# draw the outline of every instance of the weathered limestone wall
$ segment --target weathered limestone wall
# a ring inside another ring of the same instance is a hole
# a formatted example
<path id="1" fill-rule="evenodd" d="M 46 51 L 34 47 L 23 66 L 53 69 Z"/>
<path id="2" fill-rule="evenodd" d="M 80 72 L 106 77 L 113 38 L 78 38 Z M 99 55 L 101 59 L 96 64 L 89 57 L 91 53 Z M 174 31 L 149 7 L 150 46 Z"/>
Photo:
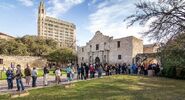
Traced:
<path id="1" fill-rule="evenodd" d="M 111 47 L 110 55 L 109 60 L 110 58 L 110 63 L 114 64 L 116 63 L 120 63 L 120 64 L 124 63 L 131 64 L 132 62 L 132 57 L 131 59 L 132 55 L 132 38 L 130 37 L 126 37 L 124 38 L 116 39 L 111 42 L 110 49 Z M 118 49 L 117 45 L 117 41 L 120 41 L 120 46 Z M 121 59 L 118 59 L 118 55 L 121 55 Z"/>
<path id="2" fill-rule="evenodd" d="M 156 53 L 158 48 L 160 47 L 157 45 L 151 44 L 149 45 L 144 45 L 143 49 L 143 53 Z"/>
<path id="3" fill-rule="evenodd" d="M 18 63 L 19 64 L 23 67 L 22 68 L 26 67 L 27 63 L 32 67 L 40 67 L 44 66 L 47 62 L 47 60 L 43 58 L 39 57 L 27 56 L 6 56 L 0 55 L 0 59 L 3 59 L 3 64 L 0 64 L 0 68 L 1 70 L 2 66 L 9 67 L 11 66 L 11 62 L 15 67 Z"/>
<path id="4" fill-rule="evenodd" d="M 132 41 L 133 43 L 132 46 L 133 44 L 132 49 L 132 59 L 134 59 L 135 58 L 137 54 L 142 54 L 143 52 L 143 41 L 134 37 L 133 36 L 133 40 Z M 132 62 L 135 63 L 135 61 Z"/>

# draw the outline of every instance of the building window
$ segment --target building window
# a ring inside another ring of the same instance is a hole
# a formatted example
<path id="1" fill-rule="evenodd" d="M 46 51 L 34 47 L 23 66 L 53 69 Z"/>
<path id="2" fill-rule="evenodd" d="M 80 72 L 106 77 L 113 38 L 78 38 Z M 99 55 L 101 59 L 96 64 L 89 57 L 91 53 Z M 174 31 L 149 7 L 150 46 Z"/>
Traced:
<path id="1" fill-rule="evenodd" d="M 82 61 L 84 61 L 84 57 L 82 57 Z"/>
<path id="2" fill-rule="evenodd" d="M 99 44 L 96 44 L 96 50 L 99 50 Z"/>
<path id="3" fill-rule="evenodd" d="M 82 52 L 84 52 L 84 48 L 82 48 Z"/>
<path id="4" fill-rule="evenodd" d="M 118 58 L 119 60 L 122 59 L 121 55 L 118 55 Z"/>
<path id="5" fill-rule="evenodd" d="M 117 48 L 120 48 L 120 41 L 117 41 Z"/>
<path id="6" fill-rule="evenodd" d="M 0 64 L 3 64 L 3 59 L 0 59 Z"/>
<path id="7" fill-rule="evenodd" d="M 90 48 L 92 48 L 92 45 L 90 45 Z"/>

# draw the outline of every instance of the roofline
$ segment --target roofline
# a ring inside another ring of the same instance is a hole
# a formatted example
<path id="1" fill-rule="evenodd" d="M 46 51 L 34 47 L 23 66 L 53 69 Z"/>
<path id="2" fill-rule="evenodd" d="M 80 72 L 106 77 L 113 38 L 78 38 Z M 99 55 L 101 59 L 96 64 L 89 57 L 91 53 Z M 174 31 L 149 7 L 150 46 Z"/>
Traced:
<path id="1" fill-rule="evenodd" d="M 12 38 L 16 38 L 10 35 L 8 35 L 4 33 L 0 32 L 0 35 L 4 35 Z"/>

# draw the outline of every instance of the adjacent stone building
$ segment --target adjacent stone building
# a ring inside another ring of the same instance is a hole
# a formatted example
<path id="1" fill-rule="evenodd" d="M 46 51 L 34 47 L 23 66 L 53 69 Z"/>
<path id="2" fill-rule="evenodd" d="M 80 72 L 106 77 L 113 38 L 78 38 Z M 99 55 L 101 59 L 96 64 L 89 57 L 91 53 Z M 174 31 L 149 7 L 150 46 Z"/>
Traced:
<path id="1" fill-rule="evenodd" d="M 111 63 L 109 64 L 123 63 L 132 64 L 134 61 L 134 57 L 139 53 L 143 53 L 143 41 L 137 38 L 132 36 L 120 38 L 118 39 L 113 39 L 113 37 L 106 36 L 104 35 L 99 31 L 97 31 L 94 36 L 86 45 L 87 46 L 77 47 L 78 61 L 79 65 L 81 63 Z"/>
<path id="2" fill-rule="evenodd" d="M 14 39 L 14 37 L 1 32 L 0 33 L 0 39 L 11 40 L 9 39 Z"/>
<path id="3" fill-rule="evenodd" d="M 38 11 L 38 36 L 46 38 L 51 38 L 57 41 L 59 47 L 66 47 L 76 49 L 76 26 L 72 23 L 58 19 L 51 17 L 46 15 L 46 11 L 44 1 L 42 0 L 40 3 Z"/>
<path id="4" fill-rule="evenodd" d="M 149 45 L 144 45 L 143 52 L 144 53 L 156 53 L 158 49 L 160 46 L 157 44 L 147 44 Z"/>

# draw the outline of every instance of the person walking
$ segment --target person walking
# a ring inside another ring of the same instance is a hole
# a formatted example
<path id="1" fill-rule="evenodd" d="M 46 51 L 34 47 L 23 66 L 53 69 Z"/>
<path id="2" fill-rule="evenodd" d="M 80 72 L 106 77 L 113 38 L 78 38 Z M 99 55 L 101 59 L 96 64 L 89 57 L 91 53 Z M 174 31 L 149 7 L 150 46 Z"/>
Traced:
<path id="1" fill-rule="evenodd" d="M 24 91 L 25 88 L 24 87 L 22 80 L 23 75 L 21 71 L 21 65 L 18 64 L 16 67 L 17 67 L 15 78 L 16 78 L 17 90 L 15 91 Z"/>
<path id="2" fill-rule="evenodd" d="M 26 80 L 26 84 L 29 86 L 31 78 L 31 70 L 29 65 L 27 63 L 27 66 L 24 71 L 25 78 Z"/>
<path id="3" fill-rule="evenodd" d="M 37 67 L 33 67 L 33 69 L 31 73 L 32 73 L 32 87 L 36 87 L 37 85 L 36 86 L 37 76 L 38 74 L 36 68 Z"/>
<path id="4" fill-rule="evenodd" d="M 56 78 L 56 82 L 58 85 L 61 81 L 61 77 L 60 79 L 61 73 L 61 71 L 59 67 L 57 67 L 55 71 Z"/>
<path id="5" fill-rule="evenodd" d="M 44 72 L 43 77 L 43 82 L 46 87 L 48 84 L 48 79 L 47 81 L 48 78 L 49 70 L 47 66 L 45 66 L 43 70 L 43 74 Z"/>
<path id="6" fill-rule="evenodd" d="M 14 75 L 13 72 L 10 67 L 9 67 L 7 71 L 6 70 L 7 81 L 8 85 L 8 89 L 13 89 L 13 79 Z"/>

